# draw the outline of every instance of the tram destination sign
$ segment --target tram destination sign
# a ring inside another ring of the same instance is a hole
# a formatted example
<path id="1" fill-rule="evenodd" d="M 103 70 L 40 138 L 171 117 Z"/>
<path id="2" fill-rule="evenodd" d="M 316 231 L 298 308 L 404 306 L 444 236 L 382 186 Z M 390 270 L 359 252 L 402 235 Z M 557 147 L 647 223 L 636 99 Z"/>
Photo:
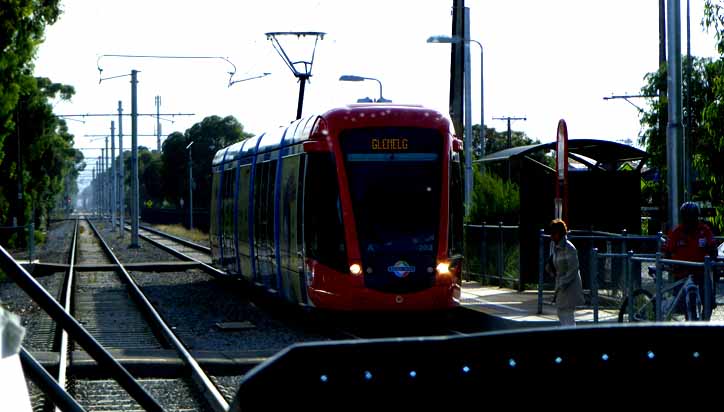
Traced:
<path id="1" fill-rule="evenodd" d="M 341 141 L 343 152 L 347 154 L 360 153 L 432 153 L 439 154 L 442 147 L 442 138 L 436 130 L 416 128 L 372 128 L 368 129 L 359 129 L 347 130 L 341 134 Z"/>

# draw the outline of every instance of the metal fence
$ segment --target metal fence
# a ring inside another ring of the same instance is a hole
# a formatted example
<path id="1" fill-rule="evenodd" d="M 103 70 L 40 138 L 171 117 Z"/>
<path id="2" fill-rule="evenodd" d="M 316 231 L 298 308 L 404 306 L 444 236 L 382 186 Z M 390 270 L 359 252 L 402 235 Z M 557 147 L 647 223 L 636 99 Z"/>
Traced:
<path id="1" fill-rule="evenodd" d="M 522 287 L 520 280 L 520 251 L 519 226 L 506 226 L 501 222 L 496 225 L 487 225 L 484 221 L 483 225 L 465 225 L 465 262 L 463 272 L 464 280 L 477 280 L 484 284 L 495 284 L 499 286 L 511 286 L 518 289 Z"/>
<path id="2" fill-rule="evenodd" d="M 714 281 L 714 273 L 724 266 L 724 262 L 718 262 L 707 257 L 705 262 L 693 262 L 667 259 L 663 259 L 662 248 L 665 238 L 661 232 L 654 236 L 643 236 L 623 234 L 605 234 L 601 232 L 594 234 L 582 234 L 573 232 L 567 236 L 577 247 L 579 258 L 579 263 L 584 289 L 590 293 L 586 303 L 593 309 L 593 322 L 599 322 L 599 309 L 620 310 L 626 297 L 633 296 L 635 290 L 641 288 L 655 290 L 656 302 L 656 319 L 661 321 L 661 293 L 664 283 L 673 281 L 665 280 L 662 274 L 662 265 L 675 265 L 687 267 L 703 267 L 705 271 L 703 297 L 704 313 L 710 314 L 713 303 L 711 291 L 717 287 Z M 542 313 L 543 299 L 543 289 L 554 290 L 554 280 L 547 277 L 544 271 L 544 262 L 551 238 L 541 230 L 539 238 L 539 253 L 538 314 Z M 650 277 L 646 275 L 650 262 L 656 266 L 656 277 Z M 633 299 L 628 299 L 628 312 L 630 318 L 633 314 Z M 716 242 L 721 242 L 724 237 L 715 237 Z"/>

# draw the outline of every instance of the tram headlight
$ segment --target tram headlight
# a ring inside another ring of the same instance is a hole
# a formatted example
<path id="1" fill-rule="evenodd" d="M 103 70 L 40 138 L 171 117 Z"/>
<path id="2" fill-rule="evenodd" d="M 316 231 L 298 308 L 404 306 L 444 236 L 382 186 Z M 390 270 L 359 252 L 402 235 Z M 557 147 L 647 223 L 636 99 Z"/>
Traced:
<path id="1" fill-rule="evenodd" d="M 356 276 L 361 274 L 362 272 L 362 268 L 360 264 L 355 263 L 351 265 L 350 264 L 349 270 L 351 274 Z"/>
<path id="2" fill-rule="evenodd" d="M 436 268 L 439 275 L 440 274 L 447 275 L 451 273 L 450 270 L 450 266 L 449 262 L 445 261 L 440 261 L 442 262 L 439 262 Z"/>

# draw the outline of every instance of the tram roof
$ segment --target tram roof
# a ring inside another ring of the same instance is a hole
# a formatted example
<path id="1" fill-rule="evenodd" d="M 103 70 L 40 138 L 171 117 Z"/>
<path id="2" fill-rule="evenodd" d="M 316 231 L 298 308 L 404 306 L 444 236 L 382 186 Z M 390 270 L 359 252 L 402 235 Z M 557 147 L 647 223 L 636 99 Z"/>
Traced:
<path id="1" fill-rule="evenodd" d="M 271 131 L 233 144 L 216 152 L 212 163 L 213 167 L 256 152 L 263 152 L 267 149 L 272 149 L 292 145 L 308 139 L 315 121 L 320 115 L 315 113 L 314 115 L 293 121 L 288 126 L 281 126 Z M 415 113 L 416 116 L 429 116 L 433 119 L 443 119 L 444 115 L 434 110 L 419 105 L 390 103 L 364 103 L 362 104 L 352 104 L 331 109 L 320 116 L 325 117 L 333 117 L 337 115 L 349 113 L 363 113 L 383 111 L 388 115 L 393 108 L 397 109 L 395 115 Z"/>
<path id="2" fill-rule="evenodd" d="M 313 115 L 308 117 L 296 120 L 287 126 L 282 126 L 260 135 L 249 138 L 217 151 L 212 162 L 212 166 L 216 166 L 226 161 L 230 161 L 242 156 L 249 155 L 254 152 L 262 152 L 268 148 L 274 148 L 291 145 L 304 140 L 308 137 L 317 115 Z"/>

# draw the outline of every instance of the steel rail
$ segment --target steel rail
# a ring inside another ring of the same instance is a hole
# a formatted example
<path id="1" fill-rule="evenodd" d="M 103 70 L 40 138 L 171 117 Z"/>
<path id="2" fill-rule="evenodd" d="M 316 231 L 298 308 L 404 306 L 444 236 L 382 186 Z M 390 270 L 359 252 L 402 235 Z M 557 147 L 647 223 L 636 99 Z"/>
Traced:
<path id="1" fill-rule="evenodd" d="M 225 272 L 211 266 L 199 260 L 185 254 L 181 252 L 155 240 L 149 237 L 139 233 L 139 237 L 177 257 L 183 260 L 196 262 L 204 272 L 213 276 L 224 278 L 229 278 L 229 275 Z M 125 226 L 125 230 L 130 231 L 130 228 L 126 227 Z"/>
<path id="2" fill-rule="evenodd" d="M 210 255 L 211 251 L 210 247 L 204 246 L 186 239 L 161 231 L 151 227 L 141 225 L 140 227 L 145 230 L 160 236 L 165 237 L 172 240 L 182 244 L 186 246 L 206 253 Z"/>
<path id="3" fill-rule="evenodd" d="M 130 275 L 115 255 L 93 224 L 88 220 L 89 224 L 98 237 L 101 244 L 106 253 L 115 263 L 119 271 L 130 288 L 129 290 L 136 300 L 142 304 L 149 315 L 156 328 L 160 329 L 166 339 L 174 348 L 178 352 L 182 359 L 191 370 L 192 378 L 207 401 L 214 411 L 219 412 L 226 412 L 230 407 L 223 396 L 201 368 L 197 362 L 182 343 L 171 330 L 162 319 L 160 315 L 148 300 Z"/>
<path id="4" fill-rule="evenodd" d="M 23 366 L 24 371 L 28 376 L 50 399 L 58 408 L 65 412 L 85 412 L 85 409 L 71 396 L 68 393 L 48 372 L 26 349 L 21 347 L 19 355 Z"/>
<path id="5" fill-rule="evenodd" d="M 94 337 L 87 332 L 84 327 L 67 312 L 63 308 L 19 263 L 15 261 L 12 256 L 0 245 L 0 268 L 44 310 L 49 316 L 63 327 L 76 342 L 88 352 L 98 363 L 100 367 L 110 371 L 117 383 L 147 411 L 164 411 L 160 405 L 133 377 L 124 367 L 111 356 L 105 348 L 96 341 Z"/>
<path id="6" fill-rule="evenodd" d="M 71 300 L 74 281 L 74 273 L 75 257 L 79 222 L 77 218 L 75 221 L 73 237 L 69 259 L 69 265 L 66 278 L 66 282 L 61 299 L 63 303 L 63 307 L 66 312 L 71 313 Z M 67 331 L 61 328 L 61 332 L 59 350 L 58 379 L 58 383 L 62 388 L 66 388 L 66 378 L 68 362 L 69 341 Z M 55 412 L 61 412 L 61 408 L 56 405 Z"/>

